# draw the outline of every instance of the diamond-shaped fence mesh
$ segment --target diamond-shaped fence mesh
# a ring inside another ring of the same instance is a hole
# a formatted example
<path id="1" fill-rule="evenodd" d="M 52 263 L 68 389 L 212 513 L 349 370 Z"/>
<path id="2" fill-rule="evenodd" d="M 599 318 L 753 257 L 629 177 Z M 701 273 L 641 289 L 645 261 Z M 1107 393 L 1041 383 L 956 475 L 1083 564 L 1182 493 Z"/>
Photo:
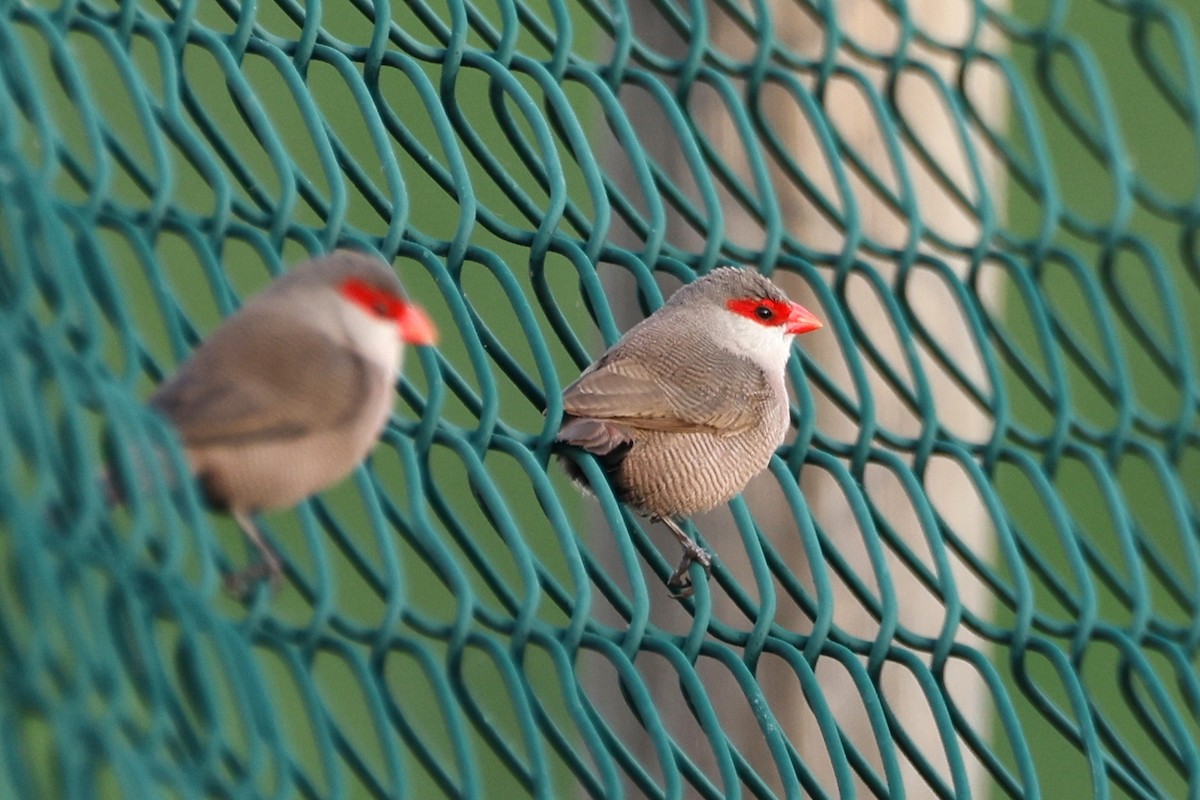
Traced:
<path id="1" fill-rule="evenodd" d="M 1200 793 L 1198 434 L 1193 322 L 1200 283 L 1195 11 L 1183 3 L 1022 0 L 782 0 L 752 3 L 649 0 L 70 2 L 0 1 L 0 796 L 7 797 L 1084 797 L 1184 797 Z M 239 603 L 222 591 L 220 573 L 250 557 L 234 524 L 205 510 L 169 428 L 142 401 L 218 321 L 290 263 L 337 246 L 369 248 L 389 260 L 444 333 L 438 347 L 409 354 L 393 417 L 368 462 L 339 487 L 262 522 L 288 563 L 286 584 Z M 827 323 L 800 342 L 788 369 L 793 428 L 768 469 L 741 498 L 690 526 L 717 555 L 712 582 L 679 604 L 662 587 L 677 555 L 669 536 L 619 505 L 592 464 L 596 498 L 580 497 L 552 460 L 563 385 L 679 283 L 727 262 L 767 271 Z M 110 507 L 96 478 L 165 454 L 164 468 Z"/>

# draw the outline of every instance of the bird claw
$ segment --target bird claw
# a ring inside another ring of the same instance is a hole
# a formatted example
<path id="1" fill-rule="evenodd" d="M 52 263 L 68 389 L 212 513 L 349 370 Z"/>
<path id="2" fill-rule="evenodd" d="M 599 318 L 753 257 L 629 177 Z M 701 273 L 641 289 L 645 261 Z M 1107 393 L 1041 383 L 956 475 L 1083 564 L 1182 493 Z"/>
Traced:
<path id="1" fill-rule="evenodd" d="M 670 594 L 673 599 L 686 599 L 694 594 L 694 586 L 690 573 L 690 566 L 694 563 L 703 567 L 706 581 L 711 573 L 712 555 L 693 541 L 691 548 L 685 545 L 683 555 L 678 565 L 668 578 L 666 585 Z"/>
<path id="2" fill-rule="evenodd" d="M 226 591 L 236 599 L 242 601 L 247 600 L 255 587 L 264 579 L 268 580 L 271 591 L 277 590 L 281 582 L 282 574 L 282 567 L 277 558 L 267 558 L 261 561 L 249 565 L 237 571 L 226 574 L 223 579 Z"/>
<path id="3" fill-rule="evenodd" d="M 231 513 L 241 529 L 258 551 L 260 560 L 225 576 L 224 581 L 226 590 L 237 599 L 243 601 L 247 600 L 252 590 L 265 578 L 269 580 L 271 591 L 277 590 L 281 582 L 283 567 L 281 559 L 259 529 L 251 515 L 242 511 L 236 511 Z"/>

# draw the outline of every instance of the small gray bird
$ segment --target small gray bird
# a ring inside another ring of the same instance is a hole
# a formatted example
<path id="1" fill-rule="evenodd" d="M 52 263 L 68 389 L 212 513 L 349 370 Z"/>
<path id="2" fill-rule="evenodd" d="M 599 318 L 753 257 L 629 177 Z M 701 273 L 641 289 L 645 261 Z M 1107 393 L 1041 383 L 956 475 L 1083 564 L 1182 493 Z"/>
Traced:
<path id="1" fill-rule="evenodd" d="M 712 558 L 673 520 L 708 510 L 732 498 L 761 470 L 784 439 L 790 421 L 784 374 L 794 336 L 823 327 L 816 317 L 763 276 L 750 270 L 722 267 L 677 290 L 658 311 L 636 325 L 563 391 L 564 418 L 556 441 L 579 447 L 597 457 L 610 479 L 619 499 L 641 515 L 664 522 L 683 546 L 683 558 L 666 583 L 674 597 L 686 597 L 693 591 L 687 569 L 694 561 L 708 570 Z M 568 474 L 585 489 L 588 485 L 577 463 L 559 456 Z"/>
<path id="2" fill-rule="evenodd" d="M 219 326 L 177 371 L 154 392 L 147 404 L 174 424 L 184 445 L 188 460 L 210 506 L 230 514 L 259 551 L 262 560 L 226 578 L 230 590 L 240 595 L 264 576 L 276 583 L 281 571 L 280 561 L 255 524 L 252 515 L 262 510 L 288 507 L 343 478 L 367 455 L 389 417 L 404 344 L 432 344 L 437 331 L 423 310 L 405 300 L 402 286 L 390 266 L 376 258 L 345 249 L 293 267 Z"/>

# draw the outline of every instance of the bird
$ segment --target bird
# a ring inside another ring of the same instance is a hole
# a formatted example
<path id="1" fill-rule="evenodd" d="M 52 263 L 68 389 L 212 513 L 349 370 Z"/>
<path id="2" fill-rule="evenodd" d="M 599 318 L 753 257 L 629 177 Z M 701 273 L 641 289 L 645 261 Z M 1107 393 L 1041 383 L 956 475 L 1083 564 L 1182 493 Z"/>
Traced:
<path id="1" fill-rule="evenodd" d="M 768 278 L 750 269 L 721 266 L 678 289 L 659 309 L 630 329 L 562 392 L 563 417 L 555 439 L 560 446 L 581 449 L 597 458 L 618 499 L 640 515 L 666 524 L 683 548 L 682 560 L 666 582 L 673 597 L 684 598 L 694 593 L 688 568 L 698 562 L 708 575 L 712 557 L 675 522 L 731 500 L 767 465 L 791 424 L 784 374 L 795 336 L 822 328 L 822 323 L 808 310 L 792 300 Z M 589 487 L 580 465 L 560 449 L 559 460 L 569 477 L 586 491 Z"/>
<path id="2" fill-rule="evenodd" d="M 421 307 L 408 301 L 394 269 L 378 258 L 343 248 L 292 267 L 217 327 L 148 399 L 146 404 L 171 424 L 181 440 L 187 461 L 208 506 L 231 516 L 258 551 L 259 561 L 225 577 L 228 590 L 242 596 L 264 578 L 277 585 L 283 566 L 253 518 L 261 511 L 285 508 L 341 480 L 366 457 L 389 418 L 405 345 L 429 345 L 435 342 L 436 328 Z"/>

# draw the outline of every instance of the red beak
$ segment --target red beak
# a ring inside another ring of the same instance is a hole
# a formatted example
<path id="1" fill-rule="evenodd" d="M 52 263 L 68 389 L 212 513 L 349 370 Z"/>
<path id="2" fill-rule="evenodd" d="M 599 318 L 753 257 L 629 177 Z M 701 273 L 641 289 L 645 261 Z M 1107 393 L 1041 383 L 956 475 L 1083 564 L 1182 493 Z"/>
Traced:
<path id="1" fill-rule="evenodd" d="M 406 343 L 412 345 L 430 345 L 436 343 L 437 337 L 437 328 L 423 309 L 419 306 L 410 303 L 405 305 L 397 318 L 398 329 L 400 338 Z"/>
<path id="2" fill-rule="evenodd" d="M 789 306 L 789 312 L 785 322 L 787 333 L 795 335 L 802 334 L 822 328 L 823 324 L 816 316 L 798 303 L 791 302 Z"/>

